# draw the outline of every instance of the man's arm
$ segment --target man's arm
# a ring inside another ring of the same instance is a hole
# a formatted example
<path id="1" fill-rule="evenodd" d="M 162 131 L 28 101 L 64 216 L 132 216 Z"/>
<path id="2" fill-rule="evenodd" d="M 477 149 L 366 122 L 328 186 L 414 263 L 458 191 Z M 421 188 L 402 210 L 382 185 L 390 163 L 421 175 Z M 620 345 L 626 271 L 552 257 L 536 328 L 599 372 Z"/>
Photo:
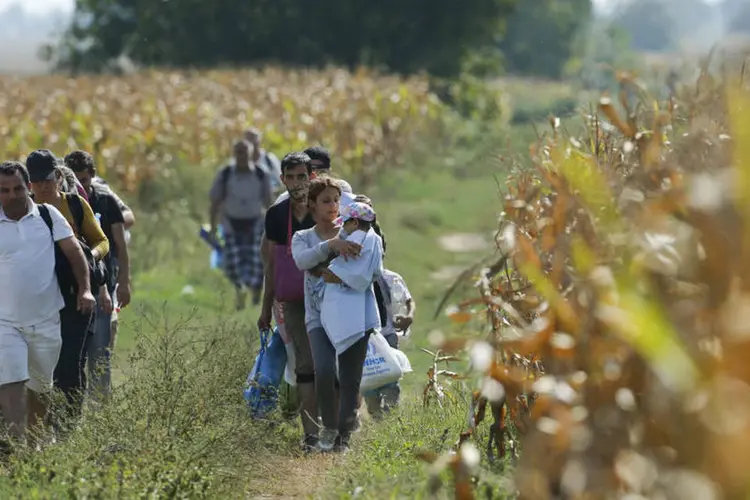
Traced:
<path id="1" fill-rule="evenodd" d="M 124 222 L 124 229 L 130 229 L 135 223 L 135 217 L 133 211 L 129 207 L 125 206 L 123 210 L 122 210 Z"/>
<path id="2" fill-rule="evenodd" d="M 128 230 L 135 224 L 135 218 L 134 214 L 132 210 L 119 196 L 112 188 L 102 180 L 98 180 L 98 184 L 106 189 L 106 190 L 114 199 L 116 204 L 122 213 L 124 224 L 125 229 Z"/>
<path id="3" fill-rule="evenodd" d="M 112 235 L 115 242 L 116 255 L 119 268 L 117 286 L 117 298 L 119 306 L 123 308 L 130 304 L 131 296 L 131 277 L 128 247 L 125 240 L 125 228 L 123 223 L 117 223 L 111 225 L 112 231 Z"/>
<path id="4" fill-rule="evenodd" d="M 258 321 L 258 325 L 259 329 L 270 328 L 270 324 L 272 317 L 272 310 L 275 297 L 274 276 L 274 256 L 272 250 L 272 242 L 266 238 L 264 233 L 261 243 L 261 258 L 264 268 L 264 291 L 261 309 L 261 314 Z"/>
<path id="5" fill-rule="evenodd" d="M 78 309 L 82 312 L 91 312 L 95 305 L 95 300 L 91 292 L 89 277 L 89 271 L 85 256 L 78 242 L 74 237 L 69 237 L 58 241 L 59 247 L 69 262 L 78 286 Z"/>
<path id="6" fill-rule="evenodd" d="M 224 195 L 224 187 L 221 182 L 222 175 L 220 171 L 212 185 L 209 192 L 210 205 L 209 210 L 209 216 L 210 234 L 215 238 L 218 225 L 219 212 L 223 203 Z"/>

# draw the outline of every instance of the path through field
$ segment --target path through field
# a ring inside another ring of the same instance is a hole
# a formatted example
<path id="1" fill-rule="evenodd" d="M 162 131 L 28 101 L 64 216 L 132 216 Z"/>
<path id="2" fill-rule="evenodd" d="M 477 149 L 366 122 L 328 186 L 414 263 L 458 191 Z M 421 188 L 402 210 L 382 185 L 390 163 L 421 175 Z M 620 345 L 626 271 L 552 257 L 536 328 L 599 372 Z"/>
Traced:
<path id="1" fill-rule="evenodd" d="M 418 306 L 412 335 L 401 343 L 401 349 L 409 356 L 414 372 L 403 379 L 403 399 L 406 403 L 418 401 L 418 394 L 426 380 L 425 373 L 431 361 L 419 348 L 428 346 L 427 332 L 450 327 L 444 314 L 434 318 L 435 309 L 455 277 L 478 260 L 495 252 L 491 235 L 497 224 L 497 212 L 489 200 L 497 199 L 497 183 L 488 181 L 497 173 L 491 161 L 467 159 L 465 163 L 473 162 L 470 171 L 436 165 L 394 171 L 380 179 L 379 186 L 366 192 L 373 200 L 386 236 L 387 245 L 386 266 L 404 277 Z M 285 430 L 260 431 L 259 436 L 268 443 L 260 442 L 256 448 L 247 450 L 255 465 L 248 470 L 243 480 L 244 498 L 350 498 L 356 490 L 369 499 L 380 489 L 370 484 L 355 484 L 341 478 L 357 472 L 353 467 L 380 467 L 377 462 L 359 466 L 357 455 L 380 433 L 398 436 L 396 429 L 390 429 L 396 420 L 373 425 L 366 416 L 363 432 L 354 436 L 352 453 L 344 456 L 301 456 L 297 448 L 298 430 L 296 424 L 284 424 Z M 219 272 L 207 270 L 207 250 L 198 244 L 187 262 L 174 269 L 159 268 L 137 276 L 137 302 L 153 310 L 165 301 L 178 314 L 197 307 L 206 320 L 229 314 L 252 330 L 259 312 L 254 308 L 238 313 L 227 313 L 227 304 L 231 303 L 228 285 Z M 118 359 L 125 360 L 135 341 L 135 331 L 125 326 L 118 342 Z M 410 453 L 399 458 L 416 464 Z M 252 359 L 247 359 L 247 370 L 252 366 Z M 183 294 L 188 285 L 191 293 Z"/>

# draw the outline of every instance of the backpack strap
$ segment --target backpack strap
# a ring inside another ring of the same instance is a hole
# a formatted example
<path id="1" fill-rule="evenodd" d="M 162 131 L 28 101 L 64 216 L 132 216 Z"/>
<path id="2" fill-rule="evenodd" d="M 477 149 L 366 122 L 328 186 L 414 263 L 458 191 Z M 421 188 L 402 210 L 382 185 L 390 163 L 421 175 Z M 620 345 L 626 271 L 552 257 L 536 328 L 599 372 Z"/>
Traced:
<path id="1" fill-rule="evenodd" d="M 47 226 L 49 230 L 51 236 L 54 242 L 53 222 L 48 208 L 45 204 L 38 204 L 37 207 L 39 211 L 41 217 Z"/>
<path id="2" fill-rule="evenodd" d="M 222 199 L 225 199 L 227 195 L 229 179 L 230 179 L 232 166 L 231 165 L 227 165 L 220 171 L 222 190 Z"/>

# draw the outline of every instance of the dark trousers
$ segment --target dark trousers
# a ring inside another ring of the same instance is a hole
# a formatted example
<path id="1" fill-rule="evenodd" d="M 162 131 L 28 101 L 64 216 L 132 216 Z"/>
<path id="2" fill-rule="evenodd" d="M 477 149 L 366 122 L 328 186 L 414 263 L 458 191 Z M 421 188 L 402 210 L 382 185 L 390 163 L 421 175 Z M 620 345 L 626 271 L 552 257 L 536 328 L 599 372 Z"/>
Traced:
<path id="1" fill-rule="evenodd" d="M 81 314 L 74 305 L 68 305 L 60 311 L 62 344 L 58 362 L 54 372 L 54 386 L 62 391 L 67 401 L 69 414 L 73 416 L 80 414 L 83 400 L 83 396 L 86 386 L 86 378 L 85 371 L 87 343 L 90 335 L 89 326 L 93 318 L 93 314 Z"/>
<path id="2" fill-rule="evenodd" d="M 318 404 L 323 424 L 328 429 L 337 429 L 342 438 L 346 439 L 351 433 L 355 425 L 360 385 L 362 377 L 364 361 L 366 357 L 369 338 L 369 332 L 348 349 L 338 356 L 339 373 L 336 373 L 336 352 L 323 328 L 314 328 L 309 333 L 310 341 L 315 367 L 315 382 Z M 339 398 L 338 409 L 336 405 L 336 379 L 339 383 Z"/>

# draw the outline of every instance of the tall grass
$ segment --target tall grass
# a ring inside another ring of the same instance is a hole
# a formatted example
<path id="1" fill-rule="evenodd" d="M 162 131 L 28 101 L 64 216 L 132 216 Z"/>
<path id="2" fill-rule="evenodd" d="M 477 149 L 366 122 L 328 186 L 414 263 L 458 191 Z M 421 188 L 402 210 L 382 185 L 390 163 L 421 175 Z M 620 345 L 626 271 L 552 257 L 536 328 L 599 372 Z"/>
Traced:
<path id="1" fill-rule="evenodd" d="M 261 70 L 219 70 L 207 72 L 146 71 L 128 76 L 91 76 L 69 79 L 63 76 L 43 76 L 24 78 L 0 77 L 0 112 L 5 118 L 0 135 L 7 157 L 23 157 L 34 148 L 46 147 L 61 155 L 75 147 L 91 150 L 104 173 L 131 193 L 140 189 L 144 182 L 157 178 L 169 180 L 178 174 L 170 167 L 180 164 L 213 168 L 230 154 L 232 144 L 247 126 L 256 126 L 265 133 L 265 146 L 280 155 L 320 142 L 335 152 L 340 173 L 372 179 L 378 169 L 401 163 L 417 137 L 443 135 L 447 110 L 429 90 L 426 79 L 415 78 L 404 80 L 363 70 L 353 73 L 336 69 L 321 71 L 266 68 Z"/>
<path id="2" fill-rule="evenodd" d="M 40 452 L 18 450 L 0 469 L 0 494 L 8 498 L 229 498 L 244 490 L 249 471 L 268 453 L 289 447 L 297 435 L 282 422 L 271 433 L 265 424 L 255 422 L 249 418 L 240 392 L 254 351 L 249 331 L 239 325 L 217 320 L 203 327 L 196 313 L 180 318 L 171 318 L 163 312 L 142 317 L 135 347 L 129 355 L 129 368 L 105 404 L 90 403 L 76 429 L 56 444 L 47 446 Z"/>
<path id="3" fill-rule="evenodd" d="M 522 452 L 514 474 L 514 488 L 523 499 L 635 497 L 696 499 L 747 498 L 750 488 L 747 462 L 750 434 L 747 305 L 749 248 L 748 230 L 750 139 L 750 87 L 740 78 L 703 72 L 695 84 L 685 86 L 667 102 L 654 99 L 628 75 L 622 75 L 619 98 L 602 97 L 598 113 L 582 135 L 568 136 L 553 120 L 551 132 L 531 147 L 531 167 L 518 166 L 504 185 L 503 213 L 496 243 L 502 257 L 476 274 L 476 295 L 455 306 L 453 320 L 483 334 L 444 340 L 441 347 L 449 352 L 469 347 L 476 380 L 485 381 L 480 396 L 497 406 L 517 407 L 522 401 L 534 401 L 520 436 Z M 468 444 L 448 459 L 431 456 L 430 460 L 455 473 L 456 499 L 474 498 L 472 478 L 484 473 Z M 476 420 L 471 418 L 460 441 L 481 442 Z M 528 368 L 541 360 L 543 373 Z"/>

